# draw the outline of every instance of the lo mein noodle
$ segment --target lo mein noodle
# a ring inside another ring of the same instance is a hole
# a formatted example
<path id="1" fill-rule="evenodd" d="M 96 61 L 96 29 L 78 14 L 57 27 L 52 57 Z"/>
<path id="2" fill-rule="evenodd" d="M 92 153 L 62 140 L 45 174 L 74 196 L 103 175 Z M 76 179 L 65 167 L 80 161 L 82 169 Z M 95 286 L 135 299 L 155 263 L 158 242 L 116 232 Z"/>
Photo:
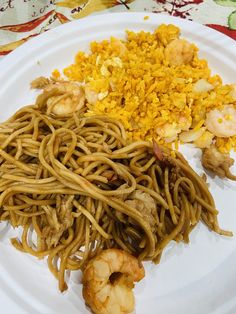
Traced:
<path id="1" fill-rule="evenodd" d="M 212 230 L 220 234 L 231 236 L 230 232 L 221 230 L 217 221 L 217 211 L 212 197 L 205 181 L 196 174 L 179 152 L 162 152 L 155 144 L 143 141 L 128 143 L 122 124 L 105 116 L 83 117 L 84 107 L 75 113 L 65 117 L 56 117 L 46 113 L 36 105 L 22 108 L 0 126 L 0 221 L 7 221 L 14 227 L 22 227 L 21 239 L 14 238 L 10 242 L 19 250 L 41 258 L 47 257 L 48 267 L 58 280 L 60 291 L 67 289 L 65 271 L 82 269 L 87 261 L 104 249 L 118 247 L 136 256 L 141 260 L 151 260 L 158 263 L 165 248 L 171 240 L 189 242 L 189 234 L 201 219 Z"/>

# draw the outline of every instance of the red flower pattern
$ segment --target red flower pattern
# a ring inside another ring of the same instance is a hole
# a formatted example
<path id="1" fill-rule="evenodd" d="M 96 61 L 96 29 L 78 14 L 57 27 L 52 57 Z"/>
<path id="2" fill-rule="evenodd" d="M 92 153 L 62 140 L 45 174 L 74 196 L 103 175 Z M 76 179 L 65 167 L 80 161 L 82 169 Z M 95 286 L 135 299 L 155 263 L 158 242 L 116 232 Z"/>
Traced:
<path id="1" fill-rule="evenodd" d="M 62 24 L 70 21 L 73 17 L 73 9 L 66 15 L 62 14 L 61 12 L 57 12 L 56 6 L 53 6 L 53 10 L 50 11 L 37 18 L 27 22 L 19 24 L 9 25 L 0 25 L 0 30 L 6 32 L 8 31 L 18 33 L 22 33 L 23 38 L 19 35 L 20 39 L 14 42 L 8 43 L 10 44 L 0 45 L 0 55 L 4 55 L 10 52 L 29 39 L 34 36 L 53 27 L 54 21 L 58 21 Z M 199 10 L 198 6 L 204 2 L 204 0 L 152 0 L 153 5 L 152 12 L 155 13 L 163 13 L 178 17 L 187 19 L 192 20 L 192 12 Z M 236 30 L 231 30 L 226 26 L 215 24 L 205 24 L 208 26 L 223 33 L 228 36 L 236 40 Z M 134 0 L 113 0 L 113 6 L 124 6 L 128 11 L 131 7 L 129 6 L 136 1 Z M 35 34 L 28 36 L 27 32 L 32 31 L 34 30 Z M 81 6 L 75 9 L 83 10 L 85 6 Z M 42 24 L 41 31 L 36 28 Z M 144 8 L 144 11 L 150 11 L 150 7 L 148 10 Z"/>
<path id="2" fill-rule="evenodd" d="M 167 13 L 170 15 L 183 18 L 187 18 L 191 21 L 191 18 L 189 18 L 190 14 L 190 12 L 197 9 L 197 5 L 203 2 L 203 0 L 155 0 L 156 4 L 159 6 L 158 8 L 153 10 L 154 13 Z"/>

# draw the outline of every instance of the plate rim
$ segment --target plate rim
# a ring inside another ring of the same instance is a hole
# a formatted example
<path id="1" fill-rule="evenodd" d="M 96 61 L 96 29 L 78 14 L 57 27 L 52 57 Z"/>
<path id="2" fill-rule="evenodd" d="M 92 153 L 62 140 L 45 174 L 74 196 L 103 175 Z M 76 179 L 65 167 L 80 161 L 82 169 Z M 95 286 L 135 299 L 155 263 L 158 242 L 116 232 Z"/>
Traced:
<path id="1" fill-rule="evenodd" d="M 231 51 L 236 56 L 236 41 L 221 32 L 204 25 L 197 22 L 177 17 L 159 13 L 137 12 L 120 12 L 116 13 L 112 12 L 113 13 L 107 13 L 87 16 L 80 19 L 74 20 L 64 24 L 62 24 L 54 28 L 44 32 L 32 38 L 18 47 L 6 56 L 3 57 L 3 60 L 0 59 L 1 68 L 0 79 L 3 74 L 2 73 L 12 67 L 12 65 L 19 61 L 17 59 L 24 57 L 25 52 L 29 53 L 30 52 L 36 50 L 47 40 L 54 39 L 59 39 L 63 32 L 72 30 L 72 25 L 78 25 L 79 29 L 83 28 L 87 23 L 94 24 L 104 23 L 104 21 L 108 22 L 120 19 L 122 20 L 123 16 L 128 16 L 132 19 L 133 17 L 143 20 L 144 24 L 149 24 L 152 19 L 160 20 L 164 19 L 172 21 L 177 23 L 177 25 L 180 24 L 201 29 L 206 31 L 210 35 L 214 37 L 221 41 L 221 46 L 223 43 L 227 45 L 227 50 Z M 149 17 L 148 19 L 144 20 L 145 15 Z M 231 46 L 235 46 L 234 48 Z"/>
<path id="2" fill-rule="evenodd" d="M 37 51 L 38 48 L 44 45 L 45 41 L 50 40 L 50 37 L 55 40 L 57 40 L 64 34 L 68 31 L 73 28 L 72 24 L 77 25 L 79 30 L 81 26 L 86 26 L 88 22 L 93 21 L 93 24 L 97 24 L 97 21 L 101 20 L 102 23 L 106 17 L 107 20 L 114 20 L 114 18 L 119 18 L 124 15 L 131 15 L 135 17 L 141 18 L 140 22 L 143 20 L 144 16 L 149 16 L 149 20 L 146 20 L 142 23 L 149 24 L 150 20 L 154 18 L 158 22 L 159 17 L 161 17 L 161 20 L 166 19 L 172 21 L 178 25 L 192 25 L 198 29 L 202 29 L 206 30 L 208 34 L 220 39 L 220 44 L 221 46 L 223 41 L 225 44 L 230 43 L 230 48 L 232 44 L 235 48 L 232 48 L 233 55 L 236 55 L 236 46 L 236 42 L 232 39 L 221 33 L 202 24 L 183 19 L 162 14 L 150 13 L 144 12 L 127 12 L 123 13 L 111 13 L 95 15 L 90 16 L 79 20 L 73 21 L 69 23 L 61 25 L 47 32 L 41 34 L 25 43 L 16 49 L 11 53 L 5 57 L 0 62 L 1 66 L 0 81 L 2 75 L 6 72 L 11 70 L 13 65 L 17 64 L 19 62 L 20 58 L 24 58 L 26 53 Z"/>

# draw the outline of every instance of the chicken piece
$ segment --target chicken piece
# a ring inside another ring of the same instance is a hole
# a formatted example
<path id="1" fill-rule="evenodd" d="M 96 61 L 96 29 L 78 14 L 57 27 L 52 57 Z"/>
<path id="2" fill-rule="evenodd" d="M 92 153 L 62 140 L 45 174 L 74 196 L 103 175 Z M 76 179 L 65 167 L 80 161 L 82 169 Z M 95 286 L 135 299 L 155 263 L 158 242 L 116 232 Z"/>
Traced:
<path id="1" fill-rule="evenodd" d="M 32 81 L 30 85 L 32 89 L 42 89 L 49 85 L 50 81 L 48 78 L 41 76 Z"/>
<path id="2" fill-rule="evenodd" d="M 194 45 L 183 39 L 175 39 L 168 44 L 165 49 L 165 56 L 170 65 L 175 66 L 183 65 L 184 64 L 188 64 L 193 60 L 195 49 L 196 49 Z"/>
<path id="3" fill-rule="evenodd" d="M 216 175 L 222 178 L 226 177 L 232 180 L 236 180 L 236 176 L 235 176 L 230 172 L 229 168 L 234 164 L 234 160 L 227 154 L 220 153 L 214 145 L 210 146 L 210 147 L 203 150 L 202 159 L 202 166 Z"/>
<path id="4" fill-rule="evenodd" d="M 128 200 L 124 201 L 127 205 L 136 209 L 142 214 L 145 221 L 148 222 L 152 229 L 155 228 L 156 222 L 156 217 L 157 213 L 156 204 L 153 198 L 148 194 L 139 190 L 136 190 L 130 195 Z"/>

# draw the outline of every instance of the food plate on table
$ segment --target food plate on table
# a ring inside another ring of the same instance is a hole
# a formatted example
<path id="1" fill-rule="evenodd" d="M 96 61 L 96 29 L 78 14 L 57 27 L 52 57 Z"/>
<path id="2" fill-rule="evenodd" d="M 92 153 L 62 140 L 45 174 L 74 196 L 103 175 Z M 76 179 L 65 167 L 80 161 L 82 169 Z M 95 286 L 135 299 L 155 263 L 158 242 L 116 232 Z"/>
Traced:
<path id="1" fill-rule="evenodd" d="M 195 23 L 163 15 L 149 14 L 147 19 L 143 13 L 101 15 L 87 18 L 60 26 L 28 42 L 8 56 L 1 62 L 0 85 L 1 112 L 0 116 L 1 122 L 6 120 L 18 109 L 35 101 L 38 92 L 29 88 L 30 84 L 36 77 L 43 76 L 49 77 L 52 72 L 56 69 L 62 70 L 74 61 L 74 57 L 79 50 L 88 52 L 89 44 L 93 41 L 100 41 L 111 37 L 124 38 L 126 29 L 136 32 L 143 30 L 152 32 L 161 24 L 173 24 L 181 28 L 181 37 L 195 44 L 199 49 L 199 57 L 207 60 L 212 71 L 220 75 L 225 83 L 235 83 L 235 73 L 236 45 L 234 41 L 216 31 Z M 234 284 L 236 277 L 235 265 L 236 259 L 236 243 L 235 236 L 228 238 L 209 231 L 203 224 L 199 223 L 190 235 L 190 244 L 171 242 L 165 250 L 159 264 L 155 265 L 150 262 L 144 262 L 145 270 L 145 278 L 137 284 L 134 291 L 136 302 L 135 309 L 136 313 L 220 313 L 235 313 L 236 303 Z M 40 260 L 27 254 L 23 254 L 12 247 L 8 238 L 16 237 L 20 231 L 14 230 L 4 223 L 0 223 L 1 240 L 0 245 L 0 268 L 1 276 L 0 280 L 1 300 L 5 313 L 80 313 L 89 313 L 89 309 L 85 307 L 82 292 L 81 278 L 78 272 L 71 272 L 69 289 L 62 294 L 57 290 L 57 283 L 48 270 L 46 260 Z M 211 177 L 208 173 L 207 181 L 219 212 L 218 219 L 221 227 L 236 234 L 236 213 L 234 204 L 236 188 L 235 182 L 215 177 Z M 190 145 L 181 145 L 180 149 L 189 163 L 200 176 L 204 173 L 200 161 L 200 150 Z M 236 167 L 231 167 L 233 173 Z M 234 160 L 236 155 L 232 153 Z"/>

